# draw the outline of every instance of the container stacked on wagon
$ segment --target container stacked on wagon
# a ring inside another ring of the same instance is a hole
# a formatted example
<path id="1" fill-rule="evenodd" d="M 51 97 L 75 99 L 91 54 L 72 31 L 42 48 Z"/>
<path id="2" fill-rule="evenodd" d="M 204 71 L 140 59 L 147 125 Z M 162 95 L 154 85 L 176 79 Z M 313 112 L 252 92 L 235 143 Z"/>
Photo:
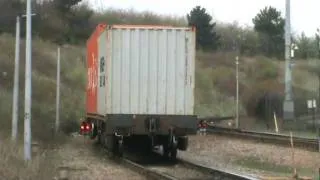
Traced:
<path id="1" fill-rule="evenodd" d="M 197 117 L 194 113 L 195 60 L 195 46 L 196 36 L 194 27 L 149 26 L 129 25 L 115 25 L 99 24 L 87 42 L 87 81 L 86 104 L 86 120 L 91 126 L 91 138 L 96 140 L 117 155 L 122 156 L 124 146 L 134 148 L 139 147 L 141 151 L 150 152 L 156 147 L 162 146 L 164 156 L 172 159 L 176 158 L 177 150 L 186 150 L 188 146 L 188 135 L 197 133 Z"/>

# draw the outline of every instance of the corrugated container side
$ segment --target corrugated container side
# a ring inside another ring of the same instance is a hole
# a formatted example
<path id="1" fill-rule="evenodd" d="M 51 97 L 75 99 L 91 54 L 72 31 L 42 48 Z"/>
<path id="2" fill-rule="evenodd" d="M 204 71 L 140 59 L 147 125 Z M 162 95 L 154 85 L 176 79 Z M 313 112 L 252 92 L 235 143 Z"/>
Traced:
<path id="1" fill-rule="evenodd" d="M 168 27 L 164 28 L 144 28 L 132 26 L 111 26 L 105 30 L 107 31 L 99 36 L 99 49 L 107 53 L 99 53 L 100 59 L 105 59 L 105 67 L 106 79 L 105 86 L 100 88 L 98 97 L 99 111 L 104 114 L 151 114 L 174 115 L 194 115 L 194 91 L 195 45 L 195 31 L 191 28 L 172 28 Z M 104 92 L 101 88 L 105 88 Z"/>
<path id="2" fill-rule="evenodd" d="M 106 70 L 107 50 L 107 43 L 108 45 L 107 36 L 107 31 L 103 31 L 100 35 L 98 39 L 98 45 L 99 43 L 98 50 L 98 59 L 99 57 L 98 66 L 98 88 L 97 110 L 99 114 L 104 115 L 106 114 L 106 91 L 107 85 L 106 81 L 107 73 L 109 73 Z"/>
<path id="3" fill-rule="evenodd" d="M 98 45 L 98 41 L 100 34 L 104 31 L 105 27 L 105 25 L 101 24 L 99 25 L 98 25 L 96 29 L 87 42 L 87 80 L 86 101 L 86 109 L 87 113 L 97 114 L 97 100 L 98 94 L 97 96 L 98 72 L 98 67 L 99 69 L 98 62 L 98 47 L 100 47 L 100 45 Z"/>

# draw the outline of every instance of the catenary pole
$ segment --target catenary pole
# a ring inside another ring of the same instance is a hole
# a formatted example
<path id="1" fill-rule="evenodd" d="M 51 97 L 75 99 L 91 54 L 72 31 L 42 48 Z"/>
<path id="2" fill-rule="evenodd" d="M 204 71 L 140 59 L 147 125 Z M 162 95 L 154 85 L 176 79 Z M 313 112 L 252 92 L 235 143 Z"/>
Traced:
<path id="1" fill-rule="evenodd" d="M 286 0 L 286 9 L 285 28 L 285 99 L 283 108 L 284 112 L 284 119 L 293 119 L 294 117 L 294 103 L 292 99 L 292 80 L 291 63 L 291 59 L 290 55 L 291 51 L 291 34 L 290 15 L 291 12 L 290 7 L 290 0 Z"/>
<path id="2" fill-rule="evenodd" d="M 31 44 L 32 46 L 31 39 L 31 26 L 32 22 L 31 15 L 31 0 L 27 0 L 26 7 L 26 55 L 25 76 L 25 102 L 24 123 L 24 154 L 25 160 L 31 160 L 31 139 L 32 141 L 31 132 L 31 104 L 32 106 L 31 99 L 32 92 L 31 85 L 32 76 L 31 69 L 32 62 L 31 51 Z"/>
<path id="3" fill-rule="evenodd" d="M 15 50 L 15 58 L 14 77 L 14 81 L 13 98 L 12 117 L 12 140 L 15 141 L 16 141 L 18 129 L 18 112 L 19 98 L 18 93 L 19 95 L 19 70 L 20 52 L 20 18 L 21 17 L 17 16 L 16 21 L 16 31 Z"/>
<path id="4" fill-rule="evenodd" d="M 239 128 L 239 67 L 238 69 L 239 63 L 239 56 L 236 56 L 236 128 Z"/>

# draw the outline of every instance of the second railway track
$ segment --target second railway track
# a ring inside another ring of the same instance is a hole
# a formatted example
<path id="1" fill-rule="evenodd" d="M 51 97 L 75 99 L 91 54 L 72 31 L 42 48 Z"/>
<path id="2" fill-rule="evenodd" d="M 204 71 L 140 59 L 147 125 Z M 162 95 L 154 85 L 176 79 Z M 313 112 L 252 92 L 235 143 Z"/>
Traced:
<path id="1" fill-rule="evenodd" d="M 270 133 L 264 133 L 251 131 L 247 131 L 239 129 L 228 128 L 215 126 L 208 126 L 207 131 L 209 133 L 219 134 L 220 135 L 246 139 L 255 140 L 267 143 L 278 144 L 286 146 L 290 146 L 290 136 Z M 299 147 L 297 148 L 305 149 L 311 151 L 319 151 L 319 143 L 318 139 L 305 138 L 297 137 L 292 137 L 294 145 L 294 147 Z"/>

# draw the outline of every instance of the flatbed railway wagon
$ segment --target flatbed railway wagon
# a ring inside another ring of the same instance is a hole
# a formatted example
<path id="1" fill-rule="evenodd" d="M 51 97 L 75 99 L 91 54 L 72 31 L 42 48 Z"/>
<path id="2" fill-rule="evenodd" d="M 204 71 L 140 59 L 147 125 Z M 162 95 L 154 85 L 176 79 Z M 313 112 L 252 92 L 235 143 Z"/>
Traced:
<path id="1" fill-rule="evenodd" d="M 106 148 L 118 156 L 122 156 L 124 147 L 137 148 L 142 151 L 151 152 L 154 148 L 162 146 L 164 156 L 170 158 L 176 158 L 177 150 L 186 150 L 188 146 L 188 135 L 197 133 L 197 117 L 194 113 L 195 60 L 195 28 L 188 27 L 155 26 L 133 25 L 115 25 L 99 24 L 87 42 L 87 72 L 86 115 L 85 121 L 92 127 L 91 138 L 96 140 Z"/>

